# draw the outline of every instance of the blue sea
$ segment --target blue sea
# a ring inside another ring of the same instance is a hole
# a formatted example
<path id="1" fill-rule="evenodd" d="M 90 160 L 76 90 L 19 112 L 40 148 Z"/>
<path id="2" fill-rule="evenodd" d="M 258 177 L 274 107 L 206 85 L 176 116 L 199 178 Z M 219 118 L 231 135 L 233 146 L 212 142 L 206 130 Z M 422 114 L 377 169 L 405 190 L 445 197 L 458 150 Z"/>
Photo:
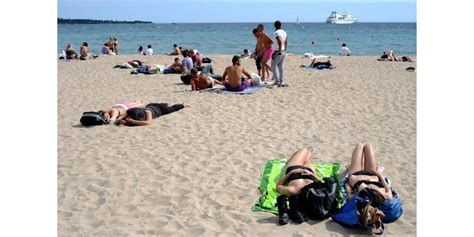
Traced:
<path id="1" fill-rule="evenodd" d="M 58 54 L 62 51 L 68 43 L 72 43 L 74 48 L 78 50 L 83 41 L 88 42 L 91 52 L 99 54 L 101 48 L 110 36 L 117 37 L 120 43 L 120 54 L 135 54 L 139 46 L 152 45 L 156 54 L 173 51 L 171 46 L 175 43 L 184 48 L 194 48 L 205 54 L 239 54 L 246 48 L 253 52 L 255 45 L 255 39 L 251 32 L 256 27 L 257 23 L 190 23 L 168 24 L 155 23 L 151 24 L 126 24 L 58 25 Z M 386 49 L 394 49 L 397 55 L 416 55 L 416 23 L 356 23 L 349 25 L 337 25 L 322 23 L 283 23 L 283 29 L 287 32 L 289 41 L 288 52 L 299 54 L 310 52 L 315 54 L 336 55 L 342 43 L 346 43 L 354 55 L 381 55 Z M 271 35 L 274 29 L 272 23 L 265 23 L 265 31 Z"/>

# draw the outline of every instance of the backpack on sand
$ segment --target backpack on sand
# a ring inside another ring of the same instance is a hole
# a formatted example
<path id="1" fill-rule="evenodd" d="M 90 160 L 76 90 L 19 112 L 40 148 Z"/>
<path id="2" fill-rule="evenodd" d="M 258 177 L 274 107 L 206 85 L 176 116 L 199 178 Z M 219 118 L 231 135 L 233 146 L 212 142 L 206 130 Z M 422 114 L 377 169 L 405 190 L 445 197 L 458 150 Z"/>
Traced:
<path id="1" fill-rule="evenodd" d="M 91 112 L 84 112 L 82 116 L 81 117 L 80 121 L 82 125 L 87 126 L 102 125 L 109 124 L 109 121 L 103 116 L 104 112 L 103 111 L 95 112 L 89 111 Z"/>
<path id="2" fill-rule="evenodd" d="M 299 195 L 299 199 L 303 201 L 302 202 L 307 217 L 313 220 L 318 220 L 323 219 L 330 216 L 336 212 L 338 203 L 337 202 L 338 191 L 337 184 L 333 178 L 327 177 L 323 179 L 325 183 L 315 180 L 314 182 L 303 187 Z"/>

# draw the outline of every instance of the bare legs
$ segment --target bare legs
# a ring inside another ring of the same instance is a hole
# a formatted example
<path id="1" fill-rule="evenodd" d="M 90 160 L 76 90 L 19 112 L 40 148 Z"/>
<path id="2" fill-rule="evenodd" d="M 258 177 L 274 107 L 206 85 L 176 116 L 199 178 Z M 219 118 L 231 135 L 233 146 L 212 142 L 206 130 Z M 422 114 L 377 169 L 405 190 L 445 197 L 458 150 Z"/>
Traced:
<path id="1" fill-rule="evenodd" d="M 313 165 L 311 161 L 312 152 L 305 148 L 303 148 L 294 153 L 293 156 L 288 160 L 287 165 L 287 167 L 296 166 L 296 165 L 303 166 L 310 168 L 313 172 L 315 175 L 315 171 Z"/>
<path id="2" fill-rule="evenodd" d="M 262 75 L 261 80 L 264 81 L 265 81 L 265 71 L 267 74 L 268 78 L 270 78 L 269 75 L 269 71 L 273 73 L 273 70 L 272 72 L 270 65 L 269 67 L 268 62 L 271 58 L 272 57 L 268 58 L 267 58 L 262 61 Z"/>
<path id="3" fill-rule="evenodd" d="M 349 174 L 351 174 L 355 172 L 363 170 L 370 171 L 377 171 L 377 164 L 371 144 L 368 143 L 364 145 L 360 144 L 356 145 L 352 154 L 351 165 L 350 163 L 349 170 Z"/>

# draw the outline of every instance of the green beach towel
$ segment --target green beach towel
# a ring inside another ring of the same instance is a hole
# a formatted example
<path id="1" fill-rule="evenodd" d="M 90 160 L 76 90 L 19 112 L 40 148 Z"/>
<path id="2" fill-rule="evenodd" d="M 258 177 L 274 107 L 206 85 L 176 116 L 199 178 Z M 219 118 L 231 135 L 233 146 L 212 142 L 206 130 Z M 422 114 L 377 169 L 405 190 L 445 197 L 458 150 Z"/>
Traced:
<path id="1" fill-rule="evenodd" d="M 258 211 L 269 212 L 277 214 L 278 212 L 276 205 L 276 199 L 280 194 L 276 190 L 276 185 L 280 179 L 285 173 L 285 167 L 288 159 L 276 159 L 266 161 L 260 181 L 259 188 L 261 195 L 256 203 L 252 206 L 252 211 L 256 212 Z M 322 178 L 327 177 L 333 177 L 338 183 L 338 172 L 341 165 L 340 163 L 313 163 L 314 167 L 318 176 Z M 342 201 L 342 196 L 339 192 L 338 198 L 339 208 Z"/>

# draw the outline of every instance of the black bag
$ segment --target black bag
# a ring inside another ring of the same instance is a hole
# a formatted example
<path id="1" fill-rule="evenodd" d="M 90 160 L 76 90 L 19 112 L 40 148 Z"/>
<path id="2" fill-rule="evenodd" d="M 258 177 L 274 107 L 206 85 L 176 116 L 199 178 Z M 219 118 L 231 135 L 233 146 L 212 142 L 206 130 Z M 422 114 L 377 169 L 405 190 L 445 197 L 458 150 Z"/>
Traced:
<path id="1" fill-rule="evenodd" d="M 316 180 L 314 182 L 303 187 L 299 195 L 300 200 L 302 200 L 307 217 L 313 220 L 318 220 L 323 219 L 332 215 L 337 209 L 337 197 L 338 193 L 337 184 L 333 178 L 328 177 L 323 179 L 324 183 Z"/>
<path id="2" fill-rule="evenodd" d="M 81 124 L 85 126 L 101 125 L 108 124 L 109 124 L 109 121 L 103 116 L 104 112 L 103 111 L 95 112 L 89 111 L 91 112 L 84 112 L 80 120 Z"/>
<path id="3" fill-rule="evenodd" d="M 210 63 L 213 61 L 209 58 L 205 57 L 206 58 L 202 58 L 202 63 Z"/>

